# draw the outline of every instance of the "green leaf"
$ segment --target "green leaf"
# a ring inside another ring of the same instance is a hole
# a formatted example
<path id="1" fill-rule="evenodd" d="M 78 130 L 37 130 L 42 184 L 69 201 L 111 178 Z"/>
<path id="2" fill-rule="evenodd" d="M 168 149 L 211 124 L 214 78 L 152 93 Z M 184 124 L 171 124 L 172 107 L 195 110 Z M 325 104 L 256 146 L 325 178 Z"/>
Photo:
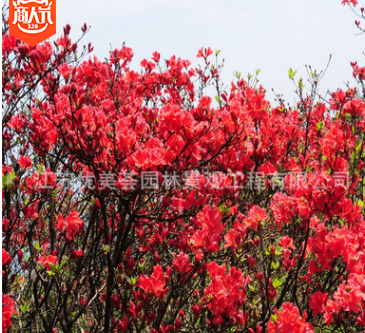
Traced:
<path id="1" fill-rule="evenodd" d="M 20 309 L 22 313 L 26 313 L 28 311 L 29 307 L 27 302 L 25 302 L 21 307 L 20 305 Z"/>
<path id="2" fill-rule="evenodd" d="M 140 264 L 139 263 L 139 267 L 142 272 L 144 271 L 146 267 L 146 263 L 144 262 Z"/>
<path id="3" fill-rule="evenodd" d="M 274 279 L 273 284 L 273 286 L 275 289 L 282 285 L 285 281 L 286 280 L 286 276 L 282 276 L 284 277 Z"/>
<path id="4" fill-rule="evenodd" d="M 292 79 L 293 79 L 297 72 L 298 71 L 293 71 L 293 70 L 291 67 L 288 72 L 289 74 L 289 78 Z"/>
<path id="5" fill-rule="evenodd" d="M 57 273 L 57 267 L 56 267 L 51 263 L 49 263 L 49 266 L 51 270 L 53 273 Z"/>
<path id="6" fill-rule="evenodd" d="M 279 269 L 280 263 L 278 262 L 272 262 L 272 264 L 271 264 L 273 269 L 276 270 L 278 267 Z"/>
<path id="7" fill-rule="evenodd" d="M 298 82 L 298 85 L 301 90 L 305 87 L 305 84 L 304 86 L 303 81 L 301 77 Z"/>
<path id="8" fill-rule="evenodd" d="M 13 184 L 13 180 L 14 180 L 16 176 L 14 171 L 10 173 L 9 173 L 6 175 L 2 175 L 2 188 L 5 189 L 11 189 L 11 188 Z"/>
<path id="9" fill-rule="evenodd" d="M 276 315 L 272 315 L 271 317 L 271 321 L 274 323 L 276 323 L 278 316 Z"/>
<path id="10" fill-rule="evenodd" d="M 68 260 L 63 260 L 59 266 L 58 270 L 61 271 L 62 271 L 63 267 L 66 265 L 67 261 Z"/>
<path id="11" fill-rule="evenodd" d="M 360 143 L 357 145 L 356 150 L 356 154 L 357 156 L 360 152 L 362 147 L 363 142 L 361 140 Z"/>
<path id="12" fill-rule="evenodd" d="M 7 188 L 8 181 L 6 175 L 2 175 L 2 187 L 3 189 Z"/>
<path id="13" fill-rule="evenodd" d="M 317 129 L 320 130 L 324 127 L 324 122 L 323 121 L 319 121 L 317 125 Z"/>
<path id="14" fill-rule="evenodd" d="M 110 253 L 111 249 L 109 245 L 103 245 L 103 248 L 104 250 L 107 254 Z"/>
<path id="15" fill-rule="evenodd" d="M 56 274 L 52 271 L 46 271 L 46 272 L 49 276 L 53 276 Z"/>
<path id="16" fill-rule="evenodd" d="M 226 206 L 223 204 L 222 204 L 218 207 L 220 211 L 224 214 L 229 213 L 230 208 Z"/>

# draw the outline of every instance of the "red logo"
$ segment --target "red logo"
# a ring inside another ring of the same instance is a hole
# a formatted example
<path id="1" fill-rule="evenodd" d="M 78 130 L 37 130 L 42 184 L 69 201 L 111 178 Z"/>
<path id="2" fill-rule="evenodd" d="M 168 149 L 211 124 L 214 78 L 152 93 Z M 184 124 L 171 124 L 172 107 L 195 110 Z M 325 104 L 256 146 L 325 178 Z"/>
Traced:
<path id="1" fill-rule="evenodd" d="M 37 44 L 56 34 L 56 0 L 10 0 L 9 15 L 9 33 L 19 39 L 32 46 Z"/>

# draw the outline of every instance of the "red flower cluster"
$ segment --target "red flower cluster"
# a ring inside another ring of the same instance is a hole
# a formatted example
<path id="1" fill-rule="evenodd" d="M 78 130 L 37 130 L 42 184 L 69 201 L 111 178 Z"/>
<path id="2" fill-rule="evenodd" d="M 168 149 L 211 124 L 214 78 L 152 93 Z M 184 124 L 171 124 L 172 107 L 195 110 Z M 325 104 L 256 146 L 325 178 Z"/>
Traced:
<path id="1" fill-rule="evenodd" d="M 47 271 L 51 271 L 52 269 L 53 268 L 49 265 L 55 266 L 58 262 L 58 257 L 55 255 L 56 253 L 47 256 L 45 253 L 45 251 L 43 251 L 43 256 L 38 259 L 38 263 L 44 266 L 47 270 Z"/>
<path id="2" fill-rule="evenodd" d="M 17 312 L 14 307 L 15 307 L 15 303 L 11 296 L 12 295 L 2 295 L 2 332 L 6 332 L 7 329 L 11 327 L 11 319 L 13 314 L 17 314 Z"/>
<path id="3" fill-rule="evenodd" d="M 167 292 L 167 289 L 165 289 L 166 285 L 166 278 L 168 281 L 168 276 L 165 277 L 164 274 L 163 270 L 161 266 L 158 265 L 153 267 L 153 272 L 149 278 L 147 277 L 143 274 L 139 277 L 138 282 L 138 286 L 148 294 L 150 295 L 154 295 L 156 297 L 160 297 L 165 293 Z"/>
<path id="4" fill-rule="evenodd" d="M 58 216 L 57 223 L 57 229 L 63 232 L 65 232 L 66 238 L 71 241 L 76 234 L 83 231 L 84 225 L 84 221 L 79 218 L 79 214 L 77 211 L 73 211 L 75 212 L 71 212 L 65 219 L 61 214 Z"/>
<path id="5" fill-rule="evenodd" d="M 358 1 L 356 0 L 343 0 L 342 3 L 342 5 L 351 4 L 355 7 L 358 3 Z"/>
<path id="6" fill-rule="evenodd" d="M 306 312 L 304 311 L 303 317 L 300 315 L 298 307 L 297 307 L 290 303 L 286 303 L 282 305 L 282 310 L 275 310 L 275 315 L 271 317 L 271 318 L 268 324 L 268 333 L 285 333 L 289 332 L 296 333 L 314 333 L 314 329 L 312 325 L 306 322 Z"/>
<path id="7" fill-rule="evenodd" d="M 212 280 L 208 287 L 204 291 L 203 303 L 206 303 L 206 307 L 213 313 L 213 324 L 219 326 L 219 324 L 223 324 L 226 320 L 232 325 L 236 323 L 243 325 L 246 323 L 248 314 L 244 315 L 240 309 L 245 302 L 246 304 L 246 290 L 245 286 L 250 280 L 249 275 L 246 279 L 241 271 L 235 267 L 231 268 L 228 275 L 226 275 L 226 266 L 218 266 L 216 262 L 212 262 L 207 265 L 208 272 Z"/>

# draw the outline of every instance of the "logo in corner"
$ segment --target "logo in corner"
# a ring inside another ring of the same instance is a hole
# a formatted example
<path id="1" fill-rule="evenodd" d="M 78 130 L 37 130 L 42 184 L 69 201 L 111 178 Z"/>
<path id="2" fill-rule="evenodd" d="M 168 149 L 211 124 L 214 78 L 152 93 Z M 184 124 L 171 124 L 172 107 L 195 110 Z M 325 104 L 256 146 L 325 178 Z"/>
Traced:
<path id="1" fill-rule="evenodd" d="M 10 0 L 9 13 L 9 33 L 19 39 L 32 46 L 34 46 L 39 43 L 56 34 L 56 0 Z"/>

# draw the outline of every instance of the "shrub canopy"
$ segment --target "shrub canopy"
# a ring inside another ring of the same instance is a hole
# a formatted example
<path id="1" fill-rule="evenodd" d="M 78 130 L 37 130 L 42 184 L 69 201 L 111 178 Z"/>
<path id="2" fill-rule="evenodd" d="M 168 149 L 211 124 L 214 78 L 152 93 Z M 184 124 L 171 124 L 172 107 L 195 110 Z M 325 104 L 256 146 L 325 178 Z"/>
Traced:
<path id="1" fill-rule="evenodd" d="M 361 91 L 354 88 L 333 92 L 327 102 L 317 97 L 318 74 L 313 73 L 309 93 L 305 93 L 302 80 L 297 81 L 299 102 L 291 107 L 280 101 L 275 107 L 265 98 L 265 90 L 254 81 L 238 78 L 224 91 L 219 78 L 221 69 L 209 47 L 198 52 L 202 65 L 194 69 L 189 61 L 174 56 L 163 62 L 156 51 L 151 60 L 142 60 L 139 73 L 129 68 L 134 53 L 126 46 L 111 52 L 107 60 L 81 58 L 92 49 L 90 45 L 80 53 L 78 44 L 69 39 L 69 25 L 53 46 L 48 42 L 31 47 L 7 34 L 6 25 L 3 34 L 3 228 L 3 330 L 18 332 L 252 332 L 361 332 L 365 326 L 365 232 L 364 209 L 365 179 L 365 104 Z M 354 76 L 362 86 L 365 70 L 354 63 Z M 216 103 L 204 93 L 209 84 L 216 86 Z"/>

